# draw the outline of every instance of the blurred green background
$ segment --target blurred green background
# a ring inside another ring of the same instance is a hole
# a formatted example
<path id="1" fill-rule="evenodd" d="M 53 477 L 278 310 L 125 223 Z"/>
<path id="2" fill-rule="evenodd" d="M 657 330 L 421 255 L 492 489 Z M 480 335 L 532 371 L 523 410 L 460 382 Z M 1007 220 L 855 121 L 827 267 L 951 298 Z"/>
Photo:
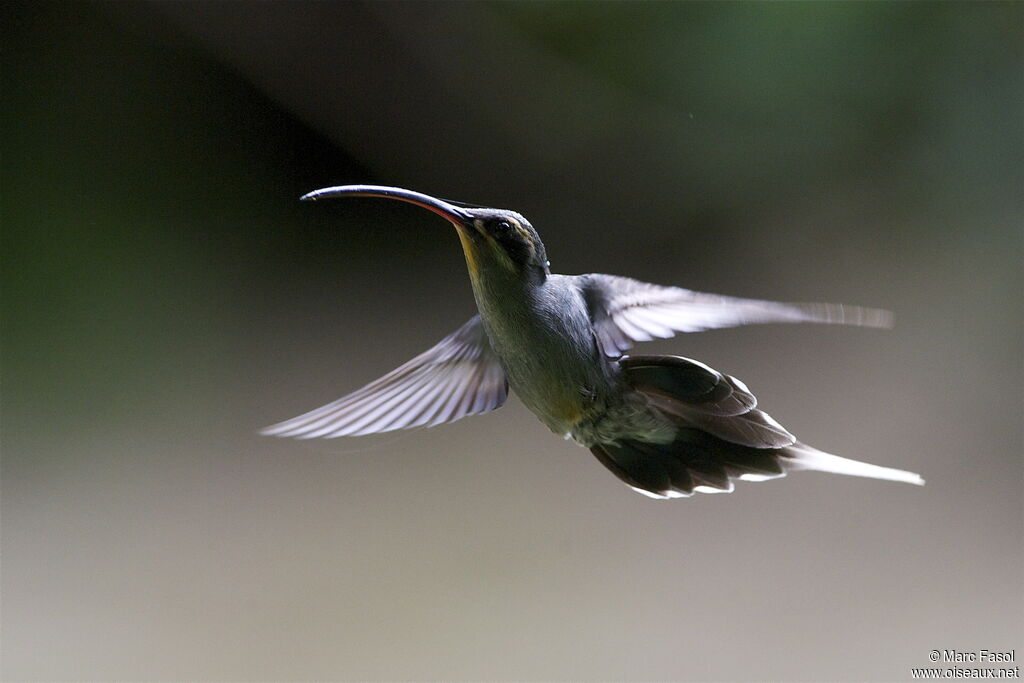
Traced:
<path id="1" fill-rule="evenodd" d="M 1022 563 L 1022 125 L 1024 5 L 1017 3 L 384 3 L 8 3 L 3 5 L 2 256 L 2 663 L 3 680 L 340 680 L 344 679 L 889 680 L 908 678 L 933 649 L 1024 649 Z M 297 203 L 306 190 L 342 183 L 380 183 L 523 212 L 542 233 L 556 272 L 613 272 L 733 296 L 867 304 L 896 311 L 894 331 L 770 326 L 689 335 L 644 348 L 695 357 L 747 381 L 769 411 L 807 442 L 838 454 L 923 473 L 925 489 L 814 473 L 740 487 L 732 494 L 658 504 L 628 491 L 584 450 L 555 438 L 514 400 L 499 412 L 448 426 L 367 440 L 304 442 L 260 438 L 255 429 L 327 402 L 396 366 L 460 325 L 474 309 L 454 231 L 429 213 L 391 202 Z"/>

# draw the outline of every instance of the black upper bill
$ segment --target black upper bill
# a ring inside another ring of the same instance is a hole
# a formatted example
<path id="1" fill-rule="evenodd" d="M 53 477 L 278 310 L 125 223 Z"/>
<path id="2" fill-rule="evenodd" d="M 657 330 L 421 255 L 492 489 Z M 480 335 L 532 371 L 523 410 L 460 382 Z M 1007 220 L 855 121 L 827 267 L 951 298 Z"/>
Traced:
<path id="1" fill-rule="evenodd" d="M 407 202 L 429 210 L 456 224 L 464 224 L 471 220 L 470 214 L 464 209 L 443 200 L 421 193 L 396 187 L 368 185 L 347 185 L 319 189 L 302 196 L 300 200 L 317 200 L 323 198 L 330 198 L 351 196 L 360 197 L 375 197 L 393 199 Z"/>

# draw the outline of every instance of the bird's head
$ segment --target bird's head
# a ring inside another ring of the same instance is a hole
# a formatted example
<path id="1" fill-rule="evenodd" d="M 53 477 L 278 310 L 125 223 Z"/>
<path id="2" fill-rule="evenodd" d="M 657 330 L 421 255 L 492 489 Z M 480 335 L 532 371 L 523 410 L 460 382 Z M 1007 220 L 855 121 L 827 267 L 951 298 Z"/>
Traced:
<path id="1" fill-rule="evenodd" d="M 471 276 L 475 281 L 490 275 L 513 276 L 519 279 L 542 281 L 550 273 L 545 248 L 537 232 L 525 217 L 514 211 L 481 207 L 443 200 L 417 192 L 393 187 L 365 185 L 350 185 L 320 189 L 304 195 L 303 200 L 350 196 L 380 197 L 408 202 L 429 210 L 443 217 L 453 224 L 458 232 Z"/>

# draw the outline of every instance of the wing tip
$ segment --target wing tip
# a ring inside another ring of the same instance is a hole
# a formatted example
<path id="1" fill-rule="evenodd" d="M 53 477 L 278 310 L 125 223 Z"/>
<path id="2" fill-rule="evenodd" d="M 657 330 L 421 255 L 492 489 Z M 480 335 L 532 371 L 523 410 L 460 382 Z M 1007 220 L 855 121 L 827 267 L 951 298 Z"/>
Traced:
<path id="1" fill-rule="evenodd" d="M 886 309 L 855 307 L 857 311 L 857 320 L 854 324 L 861 326 L 882 329 L 892 329 L 895 324 L 895 317 L 893 312 Z"/>
<path id="2" fill-rule="evenodd" d="M 284 433 L 288 429 L 280 424 L 275 424 L 257 429 L 256 433 L 261 436 L 284 437 L 288 435 Z"/>
<path id="3" fill-rule="evenodd" d="M 891 310 L 842 304 L 812 304 L 807 307 L 807 312 L 811 314 L 813 321 L 826 323 L 882 329 L 891 329 L 895 326 L 894 314 Z"/>

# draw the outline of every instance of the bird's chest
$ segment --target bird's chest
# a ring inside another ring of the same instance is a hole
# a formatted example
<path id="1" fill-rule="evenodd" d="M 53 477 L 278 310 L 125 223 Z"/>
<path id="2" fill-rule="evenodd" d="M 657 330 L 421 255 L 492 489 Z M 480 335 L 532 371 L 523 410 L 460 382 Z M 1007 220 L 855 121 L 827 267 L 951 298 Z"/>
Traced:
<path id="1" fill-rule="evenodd" d="M 511 386 L 522 402 L 553 431 L 562 435 L 569 434 L 577 424 L 595 410 L 603 393 L 605 378 L 589 330 L 589 321 L 570 306 L 557 306 L 548 302 L 525 301 L 518 307 L 505 302 L 496 306 L 480 305 L 482 317 L 493 347 L 500 358 Z"/>
<path id="2" fill-rule="evenodd" d="M 522 402 L 553 431 L 561 435 L 567 434 L 594 409 L 598 394 L 593 377 L 584 367 L 566 354 L 551 350 L 539 353 L 517 354 L 512 349 L 503 359 L 510 385 Z"/>

